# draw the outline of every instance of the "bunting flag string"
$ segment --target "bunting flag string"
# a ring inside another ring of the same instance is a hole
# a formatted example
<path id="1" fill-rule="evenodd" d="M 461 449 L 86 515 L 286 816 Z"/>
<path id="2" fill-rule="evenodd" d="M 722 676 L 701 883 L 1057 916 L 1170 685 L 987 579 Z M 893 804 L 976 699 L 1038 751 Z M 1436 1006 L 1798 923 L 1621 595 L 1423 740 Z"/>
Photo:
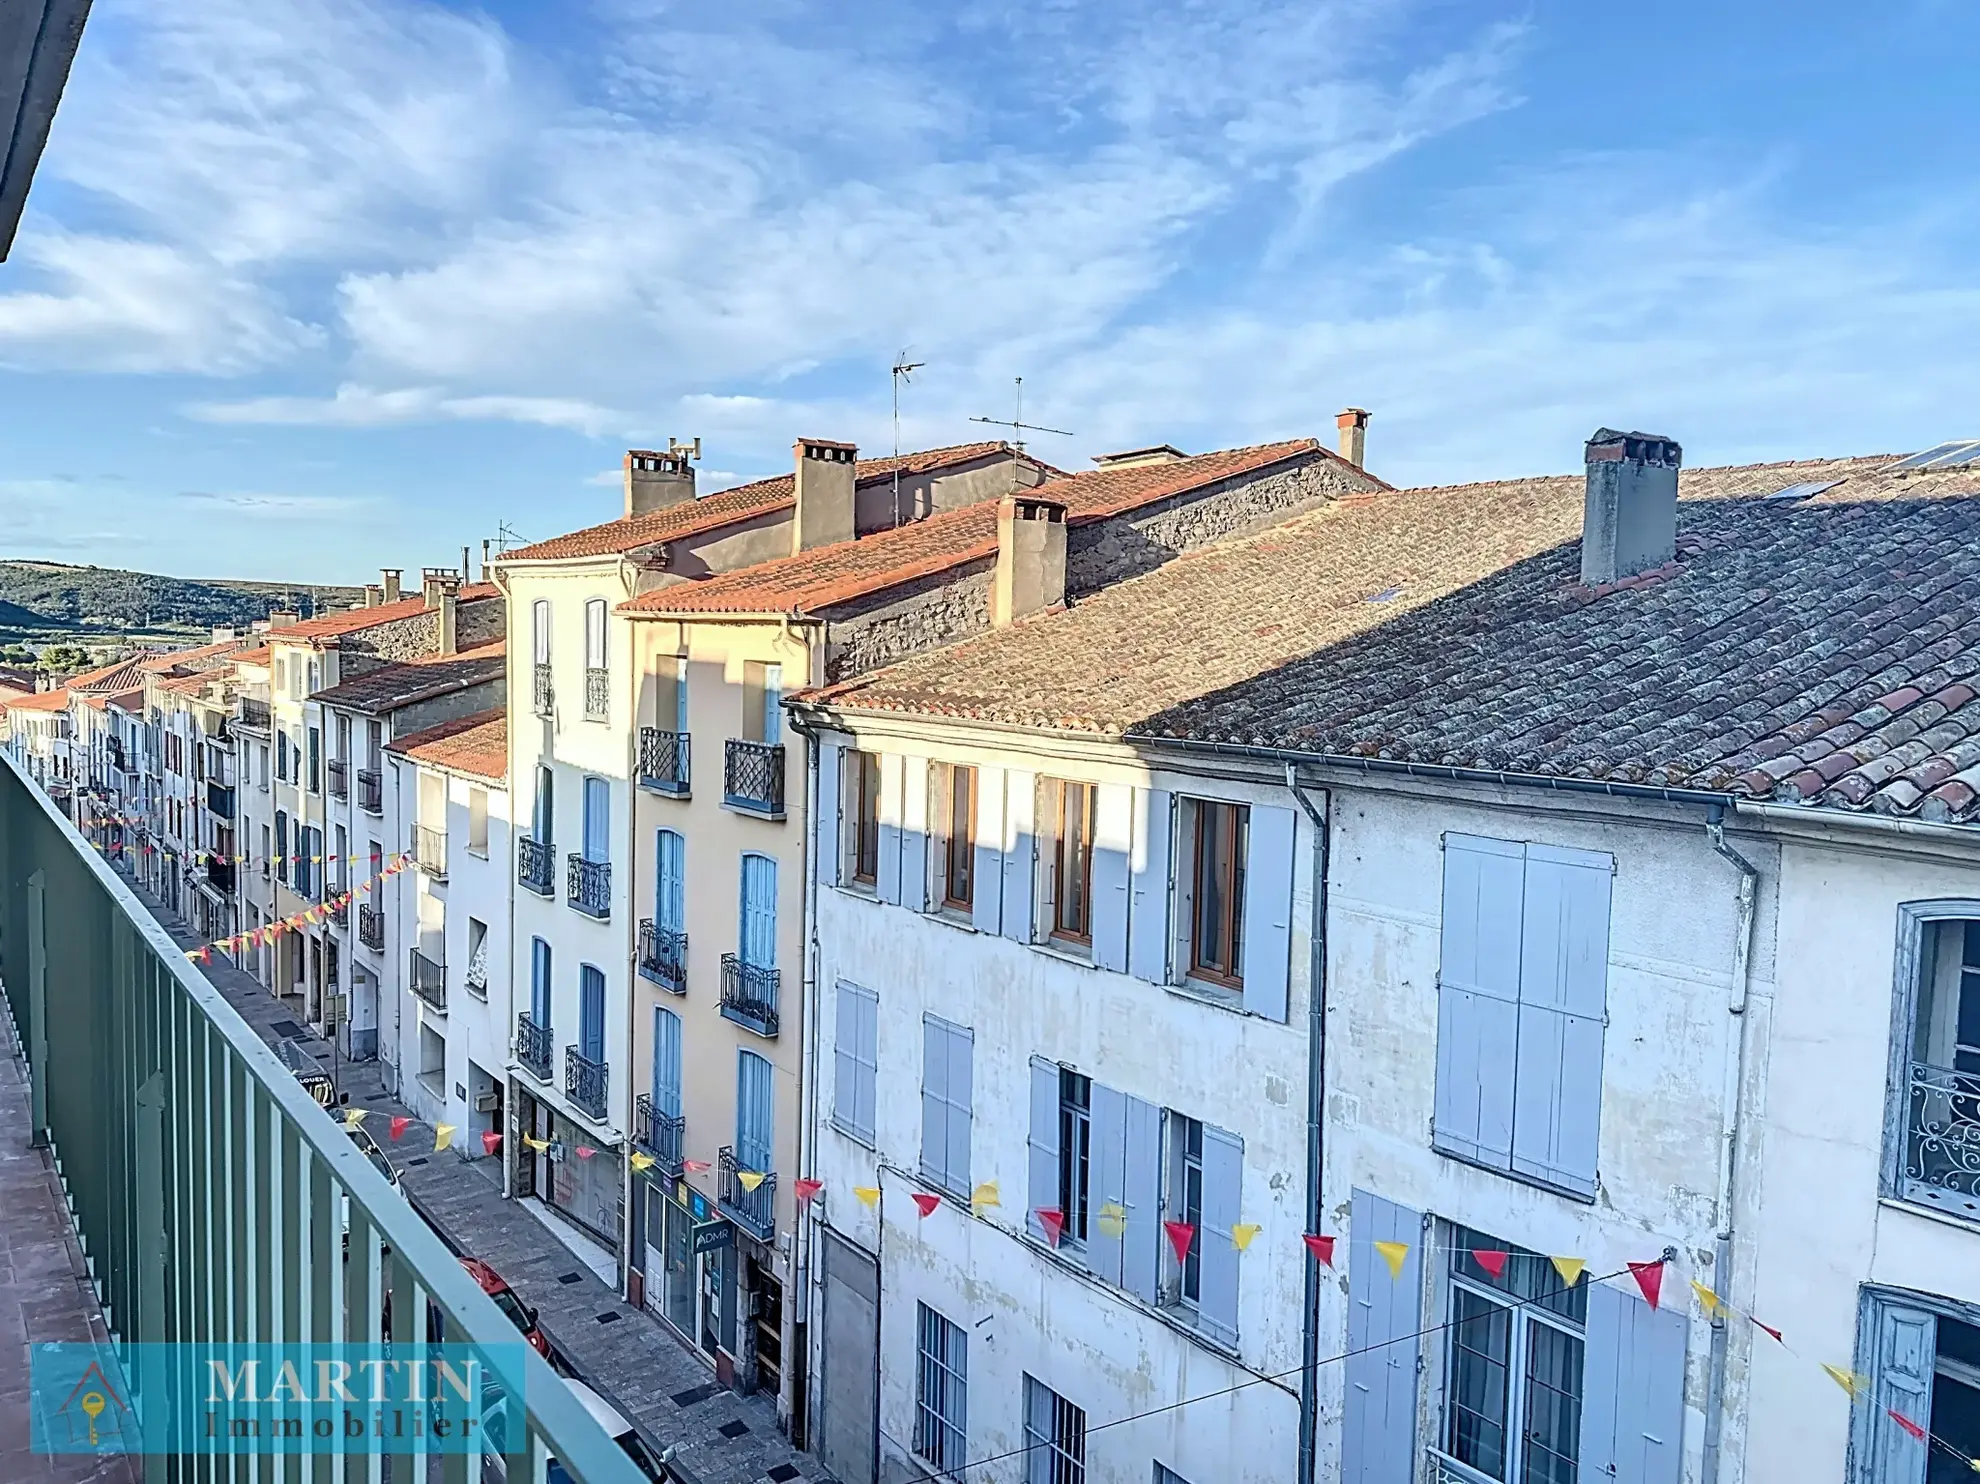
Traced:
<path id="1" fill-rule="evenodd" d="M 400 1115 L 390 1118 L 389 1137 L 392 1142 L 398 1142 L 402 1137 L 413 1120 L 409 1116 Z"/>
<path id="2" fill-rule="evenodd" d="M 655 1157 L 635 1150 L 629 1157 L 629 1162 L 633 1170 L 637 1173 L 643 1173 L 657 1162 Z"/>
<path id="3" fill-rule="evenodd" d="M 925 1220 L 942 1204 L 939 1196 L 925 1192 L 913 1192 L 911 1198 L 919 1213 L 921 1219 Z"/>
<path id="4" fill-rule="evenodd" d="M 794 1196 L 799 1206 L 807 1205 L 819 1192 L 823 1187 L 823 1182 L 815 1179 L 801 1179 L 794 1180 L 792 1188 Z"/>
<path id="5" fill-rule="evenodd" d="M 1001 1202 L 998 1184 L 994 1181 L 979 1183 L 972 1193 L 971 1201 L 972 1209 L 977 1211 L 1001 1207 Z"/>
<path id="6" fill-rule="evenodd" d="M 373 884 L 406 869 L 411 859 L 401 852 L 377 875 L 351 888 L 343 889 L 325 901 L 260 927 L 185 949 L 187 959 L 202 963 L 211 963 L 213 950 L 230 953 L 254 946 L 272 945 L 282 932 L 299 930 L 305 926 L 316 925 L 328 920 L 334 912 L 347 908 L 358 893 L 368 893 Z M 237 863 L 246 861 L 247 857 L 232 857 Z M 299 862 L 304 857 L 292 857 Z"/>
<path id="7" fill-rule="evenodd" d="M 1260 1225 L 1253 1223 L 1235 1223 L 1231 1229 L 1232 1244 L 1238 1252 L 1243 1253 L 1262 1229 Z"/>
<path id="8" fill-rule="evenodd" d="M 451 1147 L 454 1134 L 458 1131 L 457 1126 L 443 1123 L 435 1125 L 433 1152 L 441 1152 Z"/>
<path id="9" fill-rule="evenodd" d="M 1163 1223 L 1164 1230 L 1175 1253 L 1178 1264 L 1185 1262 L 1196 1235 L 1196 1226 L 1186 1222 L 1170 1220 Z"/>
<path id="10" fill-rule="evenodd" d="M 876 1208 L 881 1198 L 881 1192 L 878 1187 L 868 1186 L 854 1186 L 853 1191 L 854 1195 L 866 1206 L 870 1208 Z"/>
<path id="11" fill-rule="evenodd" d="M 1409 1251 L 1409 1244 L 1395 1241 L 1377 1241 L 1372 1244 L 1377 1254 L 1381 1256 L 1388 1267 L 1392 1278 L 1400 1279 Z"/>
<path id="12" fill-rule="evenodd" d="M 1064 1212 L 1056 1208 L 1039 1208 L 1034 1212 L 1049 1244 L 1056 1249 L 1059 1244 L 1064 1225 Z"/>
<path id="13" fill-rule="evenodd" d="M 739 1170 L 736 1178 L 746 1192 L 753 1193 L 762 1185 L 767 1177 L 764 1172 L 749 1170 Z"/>
<path id="14" fill-rule="evenodd" d="M 1331 1268 L 1333 1264 L 1335 1237 L 1308 1233 L 1303 1235 L 1303 1240 L 1311 1255 L 1323 1265 Z"/>

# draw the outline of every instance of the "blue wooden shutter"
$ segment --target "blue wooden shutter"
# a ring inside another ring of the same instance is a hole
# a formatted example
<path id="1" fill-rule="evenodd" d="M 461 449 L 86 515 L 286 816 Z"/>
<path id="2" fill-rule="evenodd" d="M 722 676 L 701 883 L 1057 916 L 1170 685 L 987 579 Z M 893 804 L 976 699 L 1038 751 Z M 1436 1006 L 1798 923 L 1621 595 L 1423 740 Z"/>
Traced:
<path id="1" fill-rule="evenodd" d="M 1436 1148 L 1500 1169 L 1511 1168 L 1525 846 L 1450 833 L 1445 841 L 1436 1086 L 1433 1139 Z"/>
<path id="2" fill-rule="evenodd" d="M 539 937 L 532 939 L 532 978 L 531 1019 L 538 1029 L 548 1029 L 551 1023 L 552 984 L 551 977 L 551 948 L 547 941 Z"/>
<path id="3" fill-rule="evenodd" d="M 1588 1284 L 1583 1374 L 1579 1478 L 1617 1484 L 1679 1484 L 1682 1473 L 1685 1366 L 1689 1324 L 1682 1309 L 1653 1309 L 1636 1294 L 1606 1283 Z"/>
<path id="4" fill-rule="evenodd" d="M 678 932 L 684 927 L 684 838 L 671 828 L 658 831 L 656 846 L 656 925 L 661 929 Z"/>
<path id="5" fill-rule="evenodd" d="M 1288 1016 L 1293 855 L 1295 834 L 1294 818 L 1291 809 L 1253 805 L 1249 810 L 1247 859 L 1245 863 L 1242 968 L 1243 998 L 1246 1012 L 1283 1023 Z"/>
<path id="6" fill-rule="evenodd" d="M 776 961 L 776 865 L 772 858 L 747 853 L 742 858 L 742 879 L 740 941 L 740 956 L 743 962 L 760 967 L 775 967 Z"/>
<path id="7" fill-rule="evenodd" d="M 1863 1462 L 1861 1478 L 1880 1484 L 1925 1484 L 1930 1447 L 1909 1434 L 1889 1415 L 1892 1408 L 1929 1432 L 1932 1426 L 1931 1405 L 1936 1366 L 1936 1317 L 1929 1312 L 1880 1302 L 1870 1307 L 1866 1320 L 1874 1326 L 1871 1404 L 1857 1409 L 1857 1447 Z"/>
<path id="8" fill-rule="evenodd" d="M 918 912 L 927 910 L 929 890 L 929 820 L 930 812 L 929 763 L 923 758 L 903 758 L 900 813 L 899 900 L 901 905 Z"/>
<path id="9" fill-rule="evenodd" d="M 1169 981 L 1174 823 L 1173 797 L 1167 790 L 1135 790 L 1136 813 L 1129 921 L 1129 972 L 1138 978 L 1158 985 Z"/>
<path id="10" fill-rule="evenodd" d="M 868 1132 L 870 1138 L 877 1137 L 877 1023 L 878 997 L 873 991 L 861 991 L 856 1005 L 858 1025 L 857 1055 L 859 1062 L 857 1113 L 860 1127 Z"/>
<path id="11" fill-rule="evenodd" d="M 1529 843 L 1526 850 L 1522 916 L 1512 1169 L 1589 1196 L 1596 1188 L 1613 859 L 1609 855 Z"/>
<path id="12" fill-rule="evenodd" d="M 1033 936 L 1035 845 L 1036 779 L 1031 773 L 1011 771 L 1005 775 L 1003 850 L 1001 881 L 1002 908 L 1001 935 L 1019 942 L 1030 942 Z"/>
<path id="13" fill-rule="evenodd" d="M 747 1050 L 739 1051 L 736 1156 L 740 1168 L 768 1172 L 773 1169 L 772 1086 L 772 1068 L 768 1061 Z"/>
<path id="14" fill-rule="evenodd" d="M 903 787 L 903 758 L 896 754 L 884 754 L 879 757 L 880 795 L 878 806 L 878 857 L 876 877 L 876 893 L 881 901 L 896 905 L 902 902 L 900 825 Z"/>
<path id="15" fill-rule="evenodd" d="M 1127 970 L 1129 945 L 1129 899 L 1134 801 L 1134 790 L 1124 785 L 1098 784 L 1094 803 L 1094 833 L 1091 869 L 1091 922 L 1093 959 L 1097 966 L 1123 973 Z"/>
<path id="16" fill-rule="evenodd" d="M 948 1102 L 944 1167 L 947 1182 L 953 1189 L 966 1194 L 972 1191 L 971 1154 L 973 1079 L 973 1032 L 967 1027 L 946 1025 L 947 1066 L 946 1085 Z"/>
<path id="17" fill-rule="evenodd" d="M 609 861 L 609 784 L 602 778 L 588 777 L 584 780 L 583 803 L 583 854 L 587 861 L 601 863 Z"/>
<path id="18" fill-rule="evenodd" d="M 1045 1232 L 1035 1213 L 1040 1209 L 1054 1209 L 1059 1206 L 1060 1114 L 1060 1069 L 1057 1065 L 1035 1056 L 1030 1059 L 1031 1086 L 1028 1143 L 1028 1190 L 1026 1227 L 1034 1237 L 1045 1238 Z"/>
<path id="19" fill-rule="evenodd" d="M 1125 1231 L 1117 1227 L 1112 1233 L 1102 1207 L 1117 1207 L 1121 1213 L 1127 1210 L 1125 1155 L 1128 1101 L 1124 1094 L 1094 1081 L 1091 1085 L 1087 1266 L 1098 1276 L 1117 1286 L 1122 1283 Z"/>
<path id="20" fill-rule="evenodd" d="M 948 1081 L 950 1064 L 945 1023 L 932 1016 L 925 1016 L 922 1089 L 921 1169 L 924 1176 L 940 1185 L 949 1186 L 947 1166 Z"/>
<path id="21" fill-rule="evenodd" d="M 877 997 L 858 986 L 842 981 L 837 987 L 837 1011 L 834 1050 L 835 1069 L 834 1118 L 847 1129 L 870 1142 L 875 1137 L 874 1034 L 877 1027 Z"/>
<path id="22" fill-rule="evenodd" d="M 1360 1189 L 1353 1190 L 1350 1209 L 1348 1354 L 1345 1360 L 1341 1484 L 1410 1484 L 1415 1476 L 1415 1434 L 1421 1318 L 1421 1252 L 1423 1236 L 1421 1214 Z M 1373 1245 L 1377 1241 L 1404 1242 L 1409 1248 L 1399 1276 L 1393 1277 L 1386 1261 Z"/>
<path id="23" fill-rule="evenodd" d="M 1167 1245 L 1161 1227 L 1162 1109 L 1129 1096 L 1125 1102 L 1123 1200 L 1128 1222 L 1122 1236 L 1122 1287 L 1153 1304 L 1159 1300 L 1160 1255 Z"/>
<path id="24" fill-rule="evenodd" d="M 841 805 L 844 782 L 841 769 L 844 750 L 838 743 L 824 742 L 819 748 L 819 776 L 817 788 L 819 811 L 816 829 L 815 866 L 818 880 L 825 885 L 838 885 L 846 877 L 841 866 L 844 853 L 844 843 L 841 838 Z"/>
<path id="25" fill-rule="evenodd" d="M 1203 1128 L 1203 1189 L 1201 1227 L 1196 1239 L 1199 1246 L 1199 1317 L 1214 1337 L 1235 1346 L 1238 1335 L 1238 1291 L 1240 1259 L 1230 1232 L 1240 1219 L 1242 1189 L 1243 1145 L 1239 1136 L 1205 1124 Z"/>
<path id="26" fill-rule="evenodd" d="M 781 664 L 771 663 L 763 667 L 763 705 L 764 709 L 762 725 L 763 740 L 767 744 L 775 745 L 781 742 L 782 695 Z"/>
<path id="27" fill-rule="evenodd" d="M 682 1055 L 681 1021 L 675 1013 L 664 1007 L 655 1006 L 654 1023 L 654 1051 L 652 1097 L 656 1110 L 678 1118 L 681 1108 Z"/>
<path id="28" fill-rule="evenodd" d="M 977 931 L 994 934 L 1001 931 L 1002 842 L 1004 825 L 1005 780 L 1004 769 L 982 765 L 977 772 L 977 792 L 973 855 L 972 921 Z"/>
<path id="29" fill-rule="evenodd" d="M 605 981 L 602 971 L 592 965 L 582 965 L 580 971 L 580 1055 L 594 1062 L 604 1062 Z"/>

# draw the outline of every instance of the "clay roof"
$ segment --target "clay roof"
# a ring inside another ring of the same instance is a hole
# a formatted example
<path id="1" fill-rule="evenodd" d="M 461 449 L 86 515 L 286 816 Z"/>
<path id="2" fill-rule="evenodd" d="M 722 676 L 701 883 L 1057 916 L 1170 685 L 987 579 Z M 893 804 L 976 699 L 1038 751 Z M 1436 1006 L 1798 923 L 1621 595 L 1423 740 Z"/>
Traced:
<path id="1" fill-rule="evenodd" d="M 108 692 L 126 689 L 142 682 L 144 664 L 150 655 L 138 655 L 119 660 L 99 668 L 71 677 L 67 684 L 70 690 L 97 692 Z"/>
<path id="2" fill-rule="evenodd" d="M 245 650 L 232 656 L 232 662 L 237 665 L 251 665 L 266 666 L 271 663 L 272 649 L 265 643 L 251 650 Z"/>
<path id="3" fill-rule="evenodd" d="M 505 641 L 497 638 L 450 655 L 430 654 L 377 667 L 332 687 L 314 692 L 312 698 L 320 702 L 370 713 L 383 713 L 409 704 L 502 678 L 505 673 Z"/>
<path id="4" fill-rule="evenodd" d="M 164 652 L 150 656 L 141 662 L 140 669 L 147 673 L 156 673 L 172 669 L 187 662 L 212 658 L 230 654 L 242 648 L 243 640 L 226 640 L 188 649 Z"/>
<path id="5" fill-rule="evenodd" d="M 275 641 L 300 641 L 317 642 L 333 639 L 382 624 L 416 616 L 428 610 L 423 594 L 415 594 L 397 602 L 368 608 L 351 609 L 327 614 L 269 631 L 265 637 L 271 644 Z M 498 596 L 500 592 L 491 582 L 463 586 L 458 593 L 459 602 L 467 603 Z"/>
<path id="6" fill-rule="evenodd" d="M 386 750 L 424 764 L 451 769 L 500 783 L 507 777 L 507 729 L 505 709 L 496 708 L 451 720 L 390 741 Z"/>
<path id="7" fill-rule="evenodd" d="M 676 583 L 654 589 L 621 605 L 619 611 L 636 614 L 809 612 L 994 554 L 997 542 L 997 501 L 984 501 L 886 531 L 745 568 L 702 581 Z M 1299 439 L 1126 468 L 1106 468 L 1050 481 L 1026 493 L 1065 503 L 1070 526 L 1118 515 L 1238 475 L 1325 451 L 1313 439 Z"/>
<path id="8" fill-rule="evenodd" d="M 70 698 L 68 689 L 57 689 L 7 701 L 9 709 L 16 711 L 65 712 L 68 708 Z"/>
<path id="9" fill-rule="evenodd" d="M 638 516 L 626 517 L 533 544 L 505 554 L 502 561 L 550 560 L 615 554 L 711 530 L 729 524 L 790 508 L 794 501 L 795 473 L 786 473 Z M 855 467 L 856 485 L 868 485 L 892 477 L 896 471 L 905 476 L 956 466 L 1012 451 L 1006 442 L 990 441 L 911 452 L 900 456 L 857 460 Z"/>
<path id="10" fill-rule="evenodd" d="M 1689 470 L 1680 475 L 1679 556 L 1663 569 L 1592 590 L 1579 585 L 1580 475 L 1351 496 L 1251 536 L 1194 552 L 1076 605 L 813 694 L 823 703 L 1150 739 L 1175 738 L 1513 772 L 1702 789 L 1755 798 L 1954 821 L 1980 820 L 1980 472 L 1891 475 L 1886 457 Z M 1792 484 L 1842 482 L 1805 499 L 1765 499 Z"/>

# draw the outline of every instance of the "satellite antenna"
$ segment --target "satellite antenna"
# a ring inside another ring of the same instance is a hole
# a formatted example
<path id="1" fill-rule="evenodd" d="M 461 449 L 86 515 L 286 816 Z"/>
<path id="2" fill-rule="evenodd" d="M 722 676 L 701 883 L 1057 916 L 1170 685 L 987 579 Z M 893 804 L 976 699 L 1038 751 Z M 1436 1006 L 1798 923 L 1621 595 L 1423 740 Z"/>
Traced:
<path id="1" fill-rule="evenodd" d="M 909 348 L 902 348 L 891 368 L 892 394 L 893 468 L 893 502 L 896 527 L 902 524 L 900 493 L 900 388 L 905 383 L 910 383 L 912 372 L 922 368 L 926 363 L 908 361 Z"/>
<path id="2" fill-rule="evenodd" d="M 977 416 L 968 419 L 973 422 L 1011 428 L 1016 436 L 1011 441 L 1020 456 L 1025 452 L 1026 444 L 1023 434 L 1027 431 L 1045 432 L 1061 436 L 1074 436 L 1071 432 L 1047 426 L 1025 423 L 1022 417 L 1022 376 L 1015 377 L 1015 410 L 1013 420 L 1003 420 Z M 1013 489 L 1017 489 L 1018 471 L 1015 461 L 1012 469 Z"/>

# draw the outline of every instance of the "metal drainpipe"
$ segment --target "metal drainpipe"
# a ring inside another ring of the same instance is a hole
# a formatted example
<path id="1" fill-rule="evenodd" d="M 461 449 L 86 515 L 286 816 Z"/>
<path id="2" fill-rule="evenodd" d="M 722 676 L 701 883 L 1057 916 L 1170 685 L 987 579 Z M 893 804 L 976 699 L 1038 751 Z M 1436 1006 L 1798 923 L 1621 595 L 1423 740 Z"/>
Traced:
<path id="1" fill-rule="evenodd" d="M 1722 1298 L 1731 1303 L 1733 1282 L 1732 1263 L 1744 1076 L 1747 1056 L 1747 1004 L 1759 869 L 1724 840 L 1724 806 L 1715 806 L 1709 810 L 1705 829 L 1712 849 L 1740 872 L 1732 980 L 1728 1007 L 1736 1046 L 1727 1058 L 1722 1101 L 1723 1142 L 1720 1161 L 1719 1222 L 1715 1237 L 1714 1282 Z M 1730 1337 L 1724 1310 L 1714 1316 L 1711 1329 L 1701 1484 L 1718 1484 L 1722 1460 L 1722 1430 Z"/>
<path id="2" fill-rule="evenodd" d="M 1331 798 L 1326 790 L 1320 790 L 1325 811 L 1317 808 L 1297 780 L 1294 764 L 1285 764 L 1285 785 L 1304 811 L 1313 827 L 1309 989 L 1309 1050 L 1307 1132 L 1307 1232 L 1322 1230 L 1322 1180 L 1326 982 L 1326 910 Z M 1314 1484 L 1316 1473 L 1320 1274 L 1317 1262 L 1303 1263 L 1302 1354 L 1298 1456 L 1298 1484 Z"/>
<path id="3" fill-rule="evenodd" d="M 818 808 L 822 746 L 816 733 L 795 710 L 789 712 L 791 724 L 806 740 L 805 915 L 804 966 L 801 992 L 806 1024 L 800 1075 L 800 1111 L 804 1136 L 800 1153 L 801 1161 L 813 1158 L 818 1136 L 815 1075 L 821 1018 L 817 993 L 818 932 L 817 927 L 817 884 L 819 875 Z M 801 1204 L 796 1211 L 794 1264 L 795 1312 L 803 1319 L 807 1352 L 814 1344 L 811 1271 L 816 1216 L 807 1219 L 807 1208 Z M 817 1409 L 816 1392 L 806 1383 L 804 1416 L 795 1420 L 808 1448 L 814 1437 L 812 1423 Z M 800 1358 L 808 1374 L 814 1372 L 809 1353 Z"/>

